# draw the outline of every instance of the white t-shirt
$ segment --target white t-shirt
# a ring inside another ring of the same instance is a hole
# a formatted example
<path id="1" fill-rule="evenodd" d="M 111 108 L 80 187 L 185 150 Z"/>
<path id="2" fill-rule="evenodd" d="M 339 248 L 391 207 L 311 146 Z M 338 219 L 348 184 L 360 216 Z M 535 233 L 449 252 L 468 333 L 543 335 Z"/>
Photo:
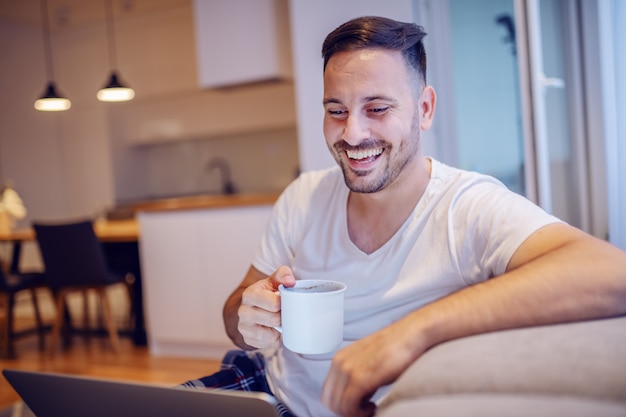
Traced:
<path id="1" fill-rule="evenodd" d="M 270 223 L 253 262 L 254 267 L 268 275 L 282 265 L 290 265 L 297 279 L 333 279 L 346 283 L 345 306 L 344 346 L 396 321 L 402 317 L 426 304 L 465 287 L 504 273 L 510 258 L 523 241 L 542 226 L 559 221 L 523 197 L 510 191 L 494 178 L 449 167 L 432 159 L 431 179 L 424 194 L 404 224 L 382 247 L 370 254 L 363 253 L 348 237 L 346 206 L 349 192 L 339 167 L 305 173 L 288 186 L 275 205 Z M 314 416 L 335 416 L 320 403 L 321 389 L 333 355 L 299 355 L 281 346 L 276 350 L 264 352 L 267 366 L 268 381 L 275 395 L 299 417 Z"/>

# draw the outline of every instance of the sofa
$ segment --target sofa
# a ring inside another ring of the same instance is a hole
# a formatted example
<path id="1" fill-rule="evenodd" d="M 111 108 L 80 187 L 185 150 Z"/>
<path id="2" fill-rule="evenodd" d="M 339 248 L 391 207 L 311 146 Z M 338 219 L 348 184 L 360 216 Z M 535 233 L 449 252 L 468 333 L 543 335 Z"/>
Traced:
<path id="1" fill-rule="evenodd" d="M 467 337 L 447 342 L 430 349 L 407 369 L 379 405 L 376 417 L 450 416 L 461 417 L 471 416 L 482 417 L 626 417 L 626 316 L 607 319 L 502 331 Z"/>
<path id="2" fill-rule="evenodd" d="M 379 406 L 375 417 L 626 417 L 626 317 L 494 332 L 455 340 L 434 347 L 421 356 L 398 380 Z M 23 413 L 12 410 L 0 413 L 0 417 L 34 417 L 26 407 Z"/>

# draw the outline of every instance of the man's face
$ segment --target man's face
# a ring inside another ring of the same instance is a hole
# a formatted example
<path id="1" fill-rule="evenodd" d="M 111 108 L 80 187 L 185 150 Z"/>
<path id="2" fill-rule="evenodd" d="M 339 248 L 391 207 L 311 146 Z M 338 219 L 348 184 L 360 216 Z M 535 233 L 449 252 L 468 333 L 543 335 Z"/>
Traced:
<path id="1" fill-rule="evenodd" d="M 416 92 L 417 86 L 410 74 L 400 52 L 381 49 L 366 49 L 356 51 L 335 53 L 329 60 L 324 75 L 324 133 L 329 150 L 342 169 L 347 186 L 354 192 L 373 193 L 381 190 L 392 184 L 405 169 L 420 153 L 421 122 L 420 107 Z"/>

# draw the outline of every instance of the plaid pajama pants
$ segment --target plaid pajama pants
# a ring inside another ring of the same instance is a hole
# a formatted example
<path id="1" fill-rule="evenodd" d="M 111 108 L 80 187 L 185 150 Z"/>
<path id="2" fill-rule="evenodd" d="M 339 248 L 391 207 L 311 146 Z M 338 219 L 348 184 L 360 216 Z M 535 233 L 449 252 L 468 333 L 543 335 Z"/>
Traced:
<path id="1" fill-rule="evenodd" d="M 262 355 L 258 352 L 252 351 L 248 352 L 241 350 L 234 350 L 227 352 L 222 362 L 220 371 L 212 375 L 206 376 L 199 379 L 187 381 L 180 386 L 191 389 L 198 389 L 217 388 L 222 389 L 255 392 L 263 392 L 268 394 L 274 396 L 269 387 L 266 377 L 265 363 Z M 283 404 L 278 403 L 276 407 L 280 417 L 295 417 Z"/>

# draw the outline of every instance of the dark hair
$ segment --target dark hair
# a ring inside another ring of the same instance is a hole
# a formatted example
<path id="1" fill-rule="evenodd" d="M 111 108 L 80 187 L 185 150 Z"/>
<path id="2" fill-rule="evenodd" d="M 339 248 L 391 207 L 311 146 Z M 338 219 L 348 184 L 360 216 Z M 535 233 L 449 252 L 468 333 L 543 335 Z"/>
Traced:
<path id="1" fill-rule="evenodd" d="M 328 35 L 323 43 L 322 54 L 325 71 L 329 58 L 336 53 L 371 48 L 380 48 L 400 51 L 408 64 L 420 77 L 422 82 L 426 83 L 426 54 L 422 40 L 426 35 L 424 28 L 413 23 L 406 23 L 382 17 L 372 16 L 364 16 L 348 21 L 337 28 Z"/>

